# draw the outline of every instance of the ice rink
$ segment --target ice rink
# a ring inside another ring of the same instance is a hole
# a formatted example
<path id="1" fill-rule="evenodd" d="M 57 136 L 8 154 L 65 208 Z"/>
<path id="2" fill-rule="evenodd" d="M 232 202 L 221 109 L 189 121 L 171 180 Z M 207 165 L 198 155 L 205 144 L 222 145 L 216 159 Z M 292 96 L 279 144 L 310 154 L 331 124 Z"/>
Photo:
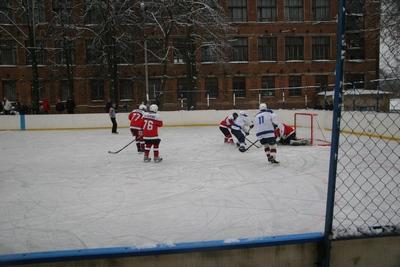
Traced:
<path id="1" fill-rule="evenodd" d="M 235 146 L 224 144 L 222 135 L 217 127 L 168 127 L 161 129 L 160 155 L 165 159 L 162 163 L 143 163 L 143 154 L 138 154 L 134 143 L 119 154 L 108 154 L 108 150 L 117 150 L 129 142 L 131 137 L 128 129 L 120 129 L 120 135 L 111 135 L 110 130 L 32 131 L 0 131 L 0 254 L 61 250 L 70 249 L 130 246 L 143 247 L 163 243 L 174 243 L 210 240 L 222 240 L 323 231 L 324 223 L 330 146 L 279 146 L 277 158 L 281 163 L 277 165 L 270 165 L 267 161 L 262 148 L 251 147 L 246 153 L 240 153 Z M 254 134 L 248 138 L 255 141 Z"/>

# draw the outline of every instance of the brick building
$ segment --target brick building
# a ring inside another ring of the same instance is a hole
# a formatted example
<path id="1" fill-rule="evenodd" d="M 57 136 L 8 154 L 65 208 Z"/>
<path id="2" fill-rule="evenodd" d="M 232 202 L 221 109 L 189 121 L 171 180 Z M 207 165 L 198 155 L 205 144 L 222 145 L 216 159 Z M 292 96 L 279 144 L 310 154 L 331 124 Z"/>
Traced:
<path id="1" fill-rule="evenodd" d="M 196 55 L 196 68 L 198 73 L 197 90 L 189 94 L 195 94 L 196 109 L 204 109 L 257 108 L 260 101 L 265 102 L 272 108 L 295 108 L 314 107 L 318 106 L 317 93 L 324 90 L 331 90 L 335 79 L 336 38 L 337 20 L 337 0 L 221 0 L 221 4 L 236 31 L 231 37 L 233 52 L 228 62 L 216 63 L 199 49 Z M 0 96 L 29 105 L 32 100 L 32 70 L 28 53 L 22 45 L 26 43 L 27 29 L 23 19 L 13 10 L 13 0 L 2 0 L 0 6 Z M 369 80 L 377 79 L 379 66 L 379 33 L 367 34 L 365 29 L 372 28 L 378 22 L 368 18 L 377 8 L 372 0 L 353 0 L 349 5 L 346 39 L 348 58 L 345 64 L 346 80 L 356 82 L 366 88 Z M 69 93 L 68 89 L 65 62 L 57 53 L 60 41 L 45 34 L 48 24 L 57 8 L 57 0 L 36 0 L 36 19 L 38 23 L 36 46 L 41 48 L 37 55 L 38 59 L 39 93 L 41 99 L 49 99 L 53 112 L 57 97 L 66 100 Z M 73 94 L 78 112 L 103 112 L 110 95 L 109 88 L 110 79 L 102 73 L 103 66 L 90 63 L 91 53 L 87 35 L 74 39 L 71 49 L 72 56 Z M 161 95 L 158 91 L 161 79 L 161 64 L 149 61 L 148 65 L 149 92 L 151 100 L 161 104 L 161 110 L 188 109 L 186 99 L 179 92 L 184 86 L 185 66 L 172 52 L 169 58 L 168 78 L 165 90 Z M 119 81 L 119 105 L 131 109 L 146 99 L 145 82 L 145 68 L 142 49 L 136 49 L 132 52 L 134 60 L 118 65 Z M 83 5 L 84 0 L 69 0 L 73 16 L 82 18 L 83 12 L 75 6 Z M 16 29 L 9 21 L 10 16 L 16 21 L 23 34 Z M 11 39 L 10 33 L 17 37 Z M 86 20 L 82 20 L 83 27 Z"/>

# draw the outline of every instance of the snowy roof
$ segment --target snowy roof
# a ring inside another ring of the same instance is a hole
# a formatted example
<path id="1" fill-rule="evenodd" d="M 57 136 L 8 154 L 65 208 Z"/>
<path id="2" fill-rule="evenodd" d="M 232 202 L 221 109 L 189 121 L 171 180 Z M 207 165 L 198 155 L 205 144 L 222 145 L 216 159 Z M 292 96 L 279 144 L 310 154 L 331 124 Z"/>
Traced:
<path id="1" fill-rule="evenodd" d="M 379 90 L 370 90 L 360 89 L 352 90 L 352 89 L 344 92 L 344 95 L 377 95 L 377 94 L 381 95 L 385 94 L 387 95 L 392 94 L 391 92 Z M 332 96 L 334 93 L 334 91 L 327 91 L 326 94 L 326 96 Z M 319 95 L 324 96 L 325 94 L 325 92 L 321 92 L 316 95 Z"/>

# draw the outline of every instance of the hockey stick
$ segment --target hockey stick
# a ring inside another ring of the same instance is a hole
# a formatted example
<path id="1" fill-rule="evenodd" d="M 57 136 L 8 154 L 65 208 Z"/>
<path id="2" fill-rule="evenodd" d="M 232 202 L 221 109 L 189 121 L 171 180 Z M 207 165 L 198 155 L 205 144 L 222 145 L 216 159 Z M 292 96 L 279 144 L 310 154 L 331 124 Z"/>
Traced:
<path id="1" fill-rule="evenodd" d="M 258 148 L 261 148 L 256 144 L 254 144 L 258 141 L 257 139 L 254 143 L 246 137 L 245 137 L 248 142 L 253 143 L 251 144 Z"/>
<path id="2" fill-rule="evenodd" d="M 245 152 L 254 145 L 255 147 L 256 145 L 256 143 L 260 140 L 257 140 L 253 142 L 242 152 Z"/>
<path id="3" fill-rule="evenodd" d="M 120 152 L 130 145 L 131 144 L 137 140 L 135 139 L 133 139 L 133 140 L 120 149 L 116 151 L 108 151 L 108 153 L 112 154 L 116 154 Z"/>

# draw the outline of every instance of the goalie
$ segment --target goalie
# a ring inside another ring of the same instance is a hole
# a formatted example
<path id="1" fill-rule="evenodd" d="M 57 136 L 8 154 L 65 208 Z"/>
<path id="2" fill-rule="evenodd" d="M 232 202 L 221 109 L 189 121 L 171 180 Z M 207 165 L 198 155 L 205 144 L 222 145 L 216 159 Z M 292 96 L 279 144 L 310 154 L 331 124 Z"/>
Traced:
<path id="1" fill-rule="evenodd" d="M 295 145 L 293 146 L 300 145 L 308 145 L 309 143 L 310 142 L 304 139 L 297 139 L 296 137 L 296 133 L 293 127 L 283 123 L 279 123 L 277 127 L 275 129 L 275 135 L 277 139 L 277 143 L 281 144 L 282 145 Z"/>

